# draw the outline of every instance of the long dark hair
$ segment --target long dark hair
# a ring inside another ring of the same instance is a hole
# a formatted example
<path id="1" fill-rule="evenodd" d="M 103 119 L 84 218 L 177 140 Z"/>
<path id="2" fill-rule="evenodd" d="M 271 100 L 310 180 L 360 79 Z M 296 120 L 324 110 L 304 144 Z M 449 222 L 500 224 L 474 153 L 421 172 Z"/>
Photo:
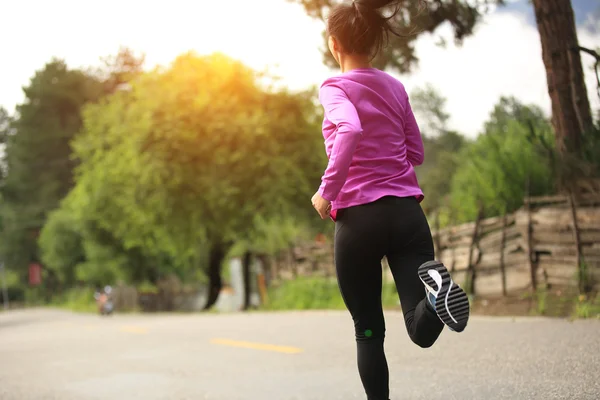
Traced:
<path id="1" fill-rule="evenodd" d="M 350 3 L 346 2 L 333 7 L 329 15 L 327 23 L 327 31 L 328 35 L 335 37 L 342 47 L 343 51 L 350 54 L 367 55 L 374 58 L 384 45 L 390 33 L 399 36 L 407 36 L 396 31 L 392 25 L 393 19 L 401 8 L 399 0 L 355 0 Z M 426 7 L 426 0 L 414 0 L 419 1 L 420 5 Z M 388 15 L 383 15 L 386 10 Z"/>

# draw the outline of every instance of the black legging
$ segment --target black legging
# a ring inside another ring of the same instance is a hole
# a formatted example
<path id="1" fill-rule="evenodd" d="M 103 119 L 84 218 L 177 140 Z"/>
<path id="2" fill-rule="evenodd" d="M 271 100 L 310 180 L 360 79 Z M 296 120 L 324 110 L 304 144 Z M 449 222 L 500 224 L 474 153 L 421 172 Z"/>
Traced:
<path id="1" fill-rule="evenodd" d="M 389 400 L 389 373 L 384 351 L 385 324 L 381 300 L 382 284 L 381 260 L 386 256 L 398 291 L 408 333 L 413 342 L 422 347 L 430 347 L 437 340 L 444 326 L 440 319 L 426 304 L 425 289 L 417 274 L 417 269 L 421 264 L 434 259 L 434 249 L 430 229 L 422 208 L 415 198 L 385 197 L 372 203 L 343 209 L 338 212 L 335 233 L 335 261 L 339 286 L 345 303 L 353 318 L 357 343 L 358 366 L 361 379 L 369 400 Z"/>

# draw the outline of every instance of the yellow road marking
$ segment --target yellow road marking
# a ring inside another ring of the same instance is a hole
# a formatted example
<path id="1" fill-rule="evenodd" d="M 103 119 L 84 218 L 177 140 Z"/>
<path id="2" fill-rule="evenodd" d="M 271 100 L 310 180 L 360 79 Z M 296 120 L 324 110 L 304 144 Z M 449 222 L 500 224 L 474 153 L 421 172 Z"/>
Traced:
<path id="1" fill-rule="evenodd" d="M 145 328 L 133 326 L 125 326 L 120 328 L 120 331 L 128 333 L 140 334 L 144 334 L 148 333 L 148 330 Z"/>
<path id="2" fill-rule="evenodd" d="M 226 339 L 221 339 L 217 338 L 211 340 L 211 343 L 216 344 L 228 346 L 237 347 L 260 350 L 270 351 L 291 354 L 295 354 L 303 352 L 303 350 L 299 348 L 286 346 L 272 345 L 268 344 L 254 343 L 242 341 L 237 341 Z"/>

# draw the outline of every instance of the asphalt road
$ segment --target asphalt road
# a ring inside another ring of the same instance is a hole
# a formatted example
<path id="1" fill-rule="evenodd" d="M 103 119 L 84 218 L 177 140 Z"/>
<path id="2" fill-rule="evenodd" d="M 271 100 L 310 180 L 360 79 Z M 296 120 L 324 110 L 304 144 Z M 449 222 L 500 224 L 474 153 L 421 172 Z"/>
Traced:
<path id="1" fill-rule="evenodd" d="M 356 368 L 352 323 L 346 312 L 312 312 L 182 315 L 118 315 L 107 318 L 91 315 L 78 315 L 60 311 L 35 310 L 0 313 L 0 400 L 136 400 L 204 399 L 219 400 L 336 400 L 365 399 Z M 387 312 L 387 351 L 391 378 L 392 400 L 545 399 L 600 399 L 600 321 L 570 321 L 550 319 L 473 318 L 465 332 L 458 334 L 446 330 L 434 347 L 424 350 L 412 344 L 405 333 L 400 313 Z"/>

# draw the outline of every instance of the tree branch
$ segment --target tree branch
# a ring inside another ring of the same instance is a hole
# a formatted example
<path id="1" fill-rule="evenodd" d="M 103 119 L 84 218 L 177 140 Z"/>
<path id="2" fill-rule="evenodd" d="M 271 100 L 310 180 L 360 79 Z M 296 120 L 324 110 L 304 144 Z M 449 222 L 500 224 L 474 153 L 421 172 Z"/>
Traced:
<path id="1" fill-rule="evenodd" d="M 597 84 L 597 92 L 599 99 L 600 97 L 600 54 L 597 52 L 593 50 L 580 46 L 579 47 L 579 51 L 586 53 L 590 55 L 595 58 L 596 62 L 594 67 L 596 76 Z"/>
<path id="2" fill-rule="evenodd" d="M 595 51 L 581 46 L 579 46 L 579 50 L 592 56 L 598 61 L 600 61 L 600 54 L 597 54 L 599 53 Z"/>

